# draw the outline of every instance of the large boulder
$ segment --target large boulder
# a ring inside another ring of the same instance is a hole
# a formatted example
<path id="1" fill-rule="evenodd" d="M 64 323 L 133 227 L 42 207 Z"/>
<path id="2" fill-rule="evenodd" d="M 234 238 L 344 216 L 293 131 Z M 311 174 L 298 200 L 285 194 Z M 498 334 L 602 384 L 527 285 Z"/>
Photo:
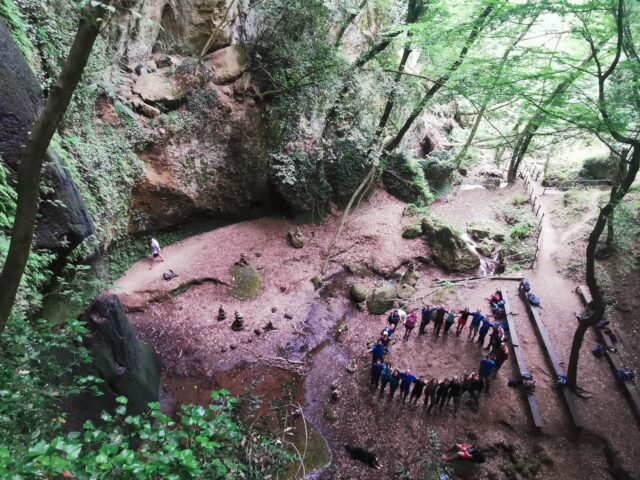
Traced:
<path id="1" fill-rule="evenodd" d="M 396 297 L 396 289 L 390 285 L 387 285 L 375 288 L 367 298 L 367 306 L 370 313 L 376 315 L 383 314 L 389 309 L 393 308 Z"/>
<path id="2" fill-rule="evenodd" d="M 455 166 L 448 152 L 444 151 L 435 151 L 430 154 L 424 159 L 419 162 L 424 172 L 425 177 L 428 182 L 430 188 L 435 195 L 440 195 L 450 190 L 453 177 L 453 173 L 455 170 Z"/>
<path id="3" fill-rule="evenodd" d="M 177 107 L 183 100 L 187 92 L 185 86 L 177 77 L 165 72 L 154 72 L 141 75 L 137 80 L 133 88 L 133 92 L 139 95 L 146 102 L 154 104 L 160 104 L 167 107 Z"/>
<path id="4" fill-rule="evenodd" d="M 422 224 L 422 228 L 427 242 L 431 249 L 433 258 L 437 264 L 449 271 L 466 271 L 478 267 L 480 263 L 479 257 L 477 256 L 472 247 L 463 234 L 453 227 L 436 218 L 430 216 L 424 218 Z"/>
<path id="5" fill-rule="evenodd" d="M 17 47 L 4 23 L 0 21 L 0 159 L 7 171 L 10 184 L 16 185 L 22 151 L 29 132 L 43 106 L 43 98 L 39 83 L 23 56 Z M 67 171 L 61 158 L 50 148 L 44 163 L 42 183 L 45 187 L 39 207 L 35 236 L 35 247 L 52 250 L 60 257 L 64 257 L 70 252 L 83 240 L 95 231 L 84 203 L 75 184 Z"/>
<path id="6" fill-rule="evenodd" d="M 350 298 L 356 303 L 360 303 L 366 300 L 368 295 L 368 290 L 366 286 L 361 284 L 354 284 L 350 287 L 349 294 Z"/>
<path id="7" fill-rule="evenodd" d="M 129 233 L 138 233 L 175 226 L 194 218 L 235 219 L 252 216 L 262 211 L 268 211 L 271 205 L 266 138 L 261 109 L 251 99 L 237 100 L 227 88 L 209 84 L 208 88 L 191 91 L 180 108 L 171 114 L 177 121 L 170 120 L 163 126 L 166 130 L 161 140 L 153 144 L 150 149 L 139 154 L 143 164 L 143 174 L 132 190 L 130 201 Z"/>
<path id="8" fill-rule="evenodd" d="M 382 179 L 385 189 L 391 194 L 400 200 L 409 203 L 413 203 L 421 205 L 428 203 L 430 199 L 428 187 L 423 171 L 418 161 L 405 153 L 403 152 L 391 157 L 388 162 L 382 174 Z"/>
<path id="9" fill-rule="evenodd" d="M 247 68 L 248 58 L 244 47 L 237 45 L 234 45 L 218 50 L 204 57 L 203 62 L 212 72 L 212 81 L 217 84 L 224 84 L 232 82 L 240 78 Z"/>
<path id="10" fill-rule="evenodd" d="M 160 384 L 161 364 L 159 356 L 148 346 L 137 339 L 123 306 L 116 295 L 108 294 L 97 297 L 84 316 L 91 333 L 87 343 L 98 374 L 105 382 L 105 387 L 108 395 L 124 396 L 128 398 L 129 412 L 133 414 L 144 412 L 147 408 L 148 403 L 158 401 Z"/>

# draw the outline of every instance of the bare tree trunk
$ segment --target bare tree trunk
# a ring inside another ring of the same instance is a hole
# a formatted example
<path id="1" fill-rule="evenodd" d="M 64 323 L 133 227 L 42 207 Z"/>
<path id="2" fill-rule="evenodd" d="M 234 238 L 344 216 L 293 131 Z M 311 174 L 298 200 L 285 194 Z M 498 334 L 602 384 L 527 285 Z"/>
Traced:
<path id="1" fill-rule="evenodd" d="M 410 43 L 411 37 L 411 32 L 407 32 L 407 39 L 399 65 L 397 73 L 395 74 L 394 81 L 392 86 L 382 115 L 374 135 L 374 142 L 378 139 L 382 133 L 389 119 L 395 103 L 396 91 L 398 85 L 401 79 L 408 59 L 412 50 Z M 416 22 L 420 17 L 424 11 L 425 6 L 423 0 L 410 0 L 408 6 L 406 18 L 406 24 L 409 25 Z"/>
<path id="2" fill-rule="evenodd" d="M 580 350 L 587 330 L 599 322 L 604 316 L 606 305 L 601 291 L 598 284 L 595 269 L 595 263 L 596 251 L 600 237 L 607 223 L 611 218 L 616 207 L 622 200 L 635 180 L 637 174 L 640 167 L 640 142 L 636 142 L 633 146 L 633 151 L 626 175 L 615 193 L 609 201 L 601 210 L 595 225 L 589 237 L 586 253 L 586 282 L 593 299 L 590 313 L 579 320 L 579 324 L 574 334 L 567 372 L 568 386 L 574 390 L 577 386 L 577 376 Z"/>
<path id="3" fill-rule="evenodd" d="M 482 30 L 486 25 L 486 21 L 494 9 L 494 5 L 490 4 L 483 11 L 476 19 L 473 24 L 471 31 L 456 61 L 451 64 L 445 73 L 438 78 L 429 89 L 418 103 L 395 136 L 384 148 L 385 154 L 387 155 L 397 148 L 412 125 L 431 100 L 463 63 L 469 50 L 479 35 Z"/>
<path id="4" fill-rule="evenodd" d="M 21 159 L 17 190 L 17 205 L 10 245 L 0 278 L 0 333 L 5 329 L 28 258 L 32 242 L 40 192 L 41 171 L 47 148 L 70 101 L 73 93 L 81 77 L 100 29 L 100 18 L 108 18 L 108 12 L 104 7 L 109 4 L 109 0 L 103 0 L 102 4 L 94 7 L 90 3 L 83 10 L 72 46 L 59 77 L 51 89 L 43 110 L 36 121 L 30 134 Z"/>

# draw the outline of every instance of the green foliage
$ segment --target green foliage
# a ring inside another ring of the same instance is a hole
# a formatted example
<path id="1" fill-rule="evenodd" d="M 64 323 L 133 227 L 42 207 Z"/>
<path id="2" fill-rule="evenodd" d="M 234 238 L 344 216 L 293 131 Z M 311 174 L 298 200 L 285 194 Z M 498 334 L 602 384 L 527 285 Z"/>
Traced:
<path id="1" fill-rule="evenodd" d="M 34 64 L 34 48 L 28 33 L 28 26 L 24 20 L 22 15 L 15 3 L 11 0 L 0 0 L 0 18 L 5 20 L 12 34 L 14 41 L 30 65 L 35 69 Z"/>
<path id="2" fill-rule="evenodd" d="M 161 413 L 158 403 L 151 404 L 148 414 L 134 416 L 127 413 L 127 398 L 118 397 L 119 406 L 114 413 L 103 413 L 99 426 L 86 421 L 82 432 L 63 432 L 66 414 L 61 406 L 66 396 L 83 392 L 101 393 L 98 387 L 100 380 L 91 376 L 76 376 L 75 367 L 90 361 L 90 356 L 82 344 L 86 329 L 79 321 L 71 321 L 52 329 L 48 321 L 29 322 L 22 319 L 12 319 L 0 339 L 0 478 L 22 479 L 61 478 L 65 473 L 79 479 L 134 479 L 233 478 L 262 479 L 280 473 L 291 457 L 270 434 L 264 433 L 243 422 L 236 412 L 236 400 L 225 391 L 212 392 L 210 406 L 183 405 L 176 421 Z"/>
<path id="3" fill-rule="evenodd" d="M 286 463 L 291 457 L 278 445 L 252 428 L 239 422 L 234 413 L 237 400 L 229 396 L 229 391 L 212 391 L 209 407 L 197 405 L 183 405 L 177 422 L 161 412 L 159 403 L 151 403 L 148 415 L 127 415 L 126 398 L 120 396 L 117 400 L 120 405 L 113 414 L 103 413 L 101 417 L 103 423 L 97 427 L 92 421 L 86 421 L 82 432 L 59 433 L 49 441 L 33 439 L 31 444 L 17 454 L 6 448 L 0 448 L 0 474 L 12 473 L 13 478 L 24 478 L 60 476 L 66 472 L 79 479 L 150 479 L 161 478 L 170 479 L 201 478 L 218 479 L 235 478 L 260 479 L 282 472 Z"/>

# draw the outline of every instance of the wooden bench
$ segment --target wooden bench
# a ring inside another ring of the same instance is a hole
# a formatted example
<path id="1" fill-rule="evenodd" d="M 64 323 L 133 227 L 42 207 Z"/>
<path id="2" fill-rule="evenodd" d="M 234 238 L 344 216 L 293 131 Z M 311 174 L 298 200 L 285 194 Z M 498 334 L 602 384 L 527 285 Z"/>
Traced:
<path id="1" fill-rule="evenodd" d="M 615 351 L 615 347 L 608 335 L 605 335 L 601 329 L 595 326 L 593 328 L 596 334 L 598 341 L 604 348 L 604 353 L 609 363 L 614 374 L 618 371 L 626 369 L 619 356 Z M 640 423 L 640 396 L 633 381 L 631 380 L 620 380 L 616 379 L 626 393 L 626 397 L 629 403 L 636 420 Z M 585 305 L 589 306 L 593 300 L 592 296 L 587 286 L 581 285 L 576 290 Z"/>
<path id="2" fill-rule="evenodd" d="M 528 300 L 524 291 L 521 291 L 520 297 L 527 306 L 527 310 L 531 319 L 548 361 L 552 368 L 556 378 L 560 376 L 565 377 L 566 373 L 560 365 L 558 358 L 541 316 L 540 308 L 532 305 Z M 580 415 L 576 397 L 573 391 L 563 385 L 558 385 L 558 389 L 564 400 L 570 415 L 574 427 L 578 430 L 583 429 L 583 423 Z"/>
<path id="3" fill-rule="evenodd" d="M 512 348 L 520 376 L 521 375 L 528 372 L 515 327 L 512 312 L 506 292 L 502 287 L 500 290 L 504 303 Z M 527 392 L 523 387 L 522 391 L 524 392 L 535 428 L 538 432 L 542 428 L 543 424 L 542 418 L 535 395 Z"/>

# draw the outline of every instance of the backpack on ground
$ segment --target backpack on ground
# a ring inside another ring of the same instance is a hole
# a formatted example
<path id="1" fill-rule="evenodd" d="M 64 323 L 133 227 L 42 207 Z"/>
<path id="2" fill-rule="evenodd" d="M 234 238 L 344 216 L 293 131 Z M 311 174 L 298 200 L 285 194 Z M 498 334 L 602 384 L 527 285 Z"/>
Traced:
<path id="1" fill-rule="evenodd" d="M 524 291 L 525 293 L 530 291 L 531 287 L 530 288 L 530 284 L 527 279 L 523 279 L 520 283 L 519 287 L 521 291 Z"/>
<path id="2" fill-rule="evenodd" d="M 538 297 L 534 294 L 530 292 L 528 293 L 527 294 L 527 298 L 530 304 L 537 307 L 540 307 L 541 303 L 540 298 Z"/>

